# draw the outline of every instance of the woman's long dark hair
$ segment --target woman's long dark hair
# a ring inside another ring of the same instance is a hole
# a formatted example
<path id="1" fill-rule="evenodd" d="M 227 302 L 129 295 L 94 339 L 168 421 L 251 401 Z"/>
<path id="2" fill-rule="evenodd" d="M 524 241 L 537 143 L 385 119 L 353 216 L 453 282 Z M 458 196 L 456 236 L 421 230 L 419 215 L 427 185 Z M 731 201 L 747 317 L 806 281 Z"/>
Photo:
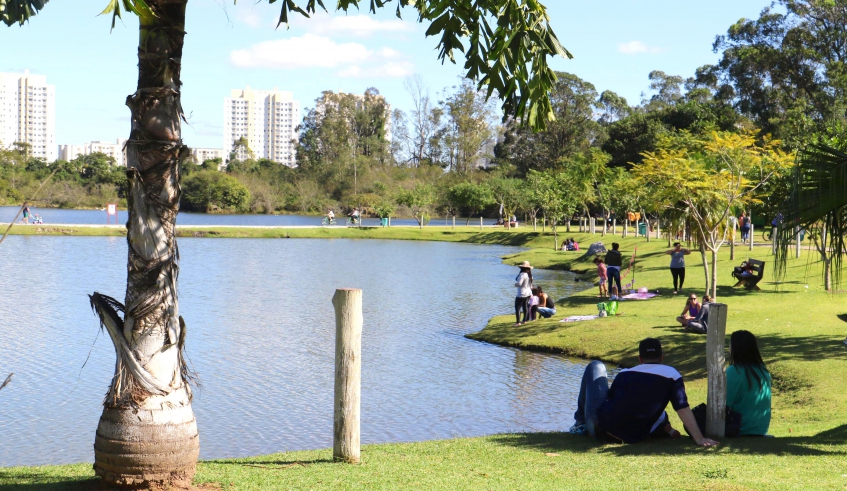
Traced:
<path id="1" fill-rule="evenodd" d="M 529 268 L 520 267 L 520 271 L 521 273 L 525 272 L 528 274 L 530 287 L 534 286 L 533 285 L 533 281 L 532 270 L 533 269 Z"/>
<path id="2" fill-rule="evenodd" d="M 753 379 L 760 388 L 762 386 L 764 373 L 769 373 L 766 368 L 759 350 L 755 336 L 750 331 L 744 330 L 740 330 L 732 333 L 730 340 L 731 365 L 743 367 L 745 372 L 748 383 L 748 388 L 754 388 Z"/>

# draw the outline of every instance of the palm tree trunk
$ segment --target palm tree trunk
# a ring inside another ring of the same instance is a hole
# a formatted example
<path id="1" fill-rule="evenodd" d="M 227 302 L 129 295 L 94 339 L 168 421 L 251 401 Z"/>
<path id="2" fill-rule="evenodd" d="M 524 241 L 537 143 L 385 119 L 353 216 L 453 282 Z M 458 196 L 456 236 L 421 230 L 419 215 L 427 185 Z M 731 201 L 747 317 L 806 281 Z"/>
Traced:
<path id="1" fill-rule="evenodd" d="M 191 405 L 192 394 L 187 382 L 188 376 L 183 356 L 185 325 L 179 314 L 177 294 L 178 252 L 174 231 L 180 196 L 179 166 L 188 156 L 188 149 L 181 141 L 180 66 L 183 46 L 186 0 L 147 0 L 153 15 L 140 15 L 138 90 L 126 100 L 131 112 L 131 134 L 127 145 L 128 209 L 128 274 L 125 305 L 95 292 L 90 299 L 114 344 L 117 358 L 114 378 L 107 394 L 95 439 L 95 470 L 107 486 L 144 487 L 160 486 L 187 487 L 192 482 L 199 453 L 199 436 Z M 117 312 L 124 312 L 123 320 Z"/>

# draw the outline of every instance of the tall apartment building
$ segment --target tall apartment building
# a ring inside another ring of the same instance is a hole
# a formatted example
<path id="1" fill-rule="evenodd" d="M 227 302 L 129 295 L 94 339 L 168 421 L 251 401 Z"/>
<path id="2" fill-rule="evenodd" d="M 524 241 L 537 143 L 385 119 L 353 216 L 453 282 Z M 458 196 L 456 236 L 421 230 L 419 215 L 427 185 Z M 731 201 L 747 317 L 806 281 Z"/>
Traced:
<path id="1" fill-rule="evenodd" d="M 81 155 L 89 155 L 93 153 L 99 152 L 111 157 L 115 160 L 116 165 L 127 166 L 125 145 L 127 140 L 118 138 L 115 143 L 99 141 L 94 141 L 79 145 L 61 145 L 58 147 L 59 153 L 58 158 L 63 160 L 70 161 Z"/>
<path id="2" fill-rule="evenodd" d="M 296 130 L 300 120 L 300 103 L 292 97 L 294 93 L 279 91 L 275 88 L 271 91 L 253 90 L 248 85 L 246 89 L 235 89 L 231 91 L 231 97 L 224 99 L 224 125 L 223 150 L 228 155 L 236 141 L 243 137 L 256 158 L 265 158 L 291 166 L 295 165 L 295 151 L 298 134 Z M 238 158 L 246 158 L 242 151 Z"/>
<path id="3" fill-rule="evenodd" d="M 47 85 L 46 76 L 40 75 L 33 75 L 26 71 L 22 74 L 14 73 L 0 73 L 0 143 L 9 149 L 16 142 L 29 143 L 32 156 L 46 159 L 49 163 L 57 159 L 57 146 L 55 140 L 55 85 Z"/>

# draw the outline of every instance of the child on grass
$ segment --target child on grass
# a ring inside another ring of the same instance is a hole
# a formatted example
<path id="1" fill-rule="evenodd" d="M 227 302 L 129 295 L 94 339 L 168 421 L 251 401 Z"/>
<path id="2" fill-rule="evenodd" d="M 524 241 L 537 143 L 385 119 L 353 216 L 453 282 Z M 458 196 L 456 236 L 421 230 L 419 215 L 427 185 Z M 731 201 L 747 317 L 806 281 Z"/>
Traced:
<path id="1" fill-rule="evenodd" d="M 603 261 L 600 257 L 596 257 L 593 262 L 597 266 L 599 279 L 599 287 L 600 293 L 599 297 L 604 297 L 608 296 L 606 285 L 607 279 L 607 270 L 606 266 Z"/>

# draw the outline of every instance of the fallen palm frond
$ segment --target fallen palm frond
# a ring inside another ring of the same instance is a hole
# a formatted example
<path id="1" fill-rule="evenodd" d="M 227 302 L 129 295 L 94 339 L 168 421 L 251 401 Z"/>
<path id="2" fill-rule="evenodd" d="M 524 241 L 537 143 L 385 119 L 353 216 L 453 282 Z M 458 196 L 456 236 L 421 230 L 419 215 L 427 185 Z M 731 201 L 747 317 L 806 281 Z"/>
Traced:
<path id="1" fill-rule="evenodd" d="M 2 384 L 0 384 L 0 390 L 7 386 L 10 382 L 12 378 L 13 374 L 12 372 L 11 375 L 10 373 Z"/>

